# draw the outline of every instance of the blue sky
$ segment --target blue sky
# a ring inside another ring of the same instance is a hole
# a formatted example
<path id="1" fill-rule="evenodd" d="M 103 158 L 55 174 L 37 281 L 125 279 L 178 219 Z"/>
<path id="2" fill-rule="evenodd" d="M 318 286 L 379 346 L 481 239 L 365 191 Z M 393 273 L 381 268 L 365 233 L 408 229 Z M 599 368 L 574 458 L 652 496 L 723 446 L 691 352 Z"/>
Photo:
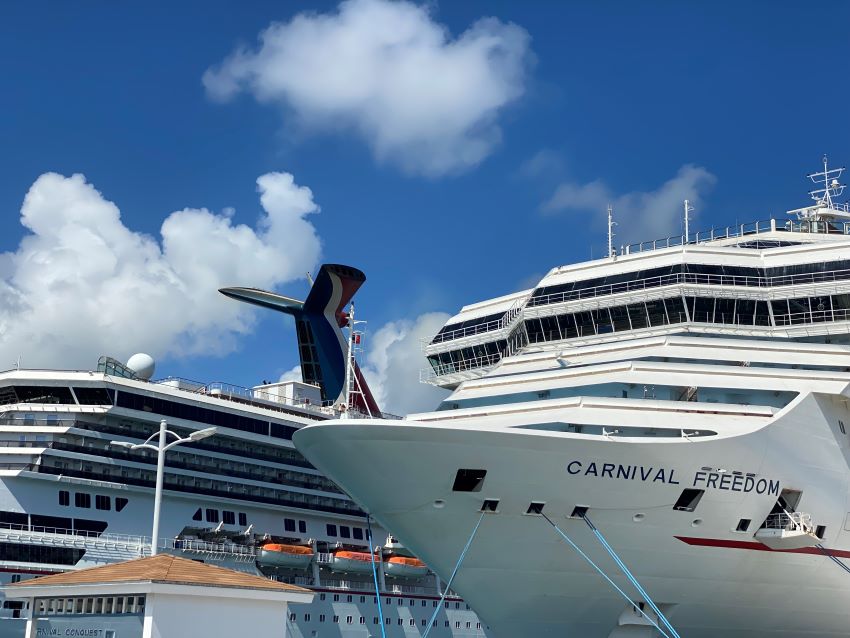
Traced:
<path id="1" fill-rule="evenodd" d="M 604 202 L 614 200 L 624 241 L 680 232 L 673 203 L 684 193 L 697 201 L 697 228 L 766 218 L 806 203 L 805 173 L 818 169 L 824 152 L 838 165 L 848 160 L 846 69 L 850 4 L 835 2 L 674 3 L 440 2 L 402 5 L 415 41 L 376 53 L 364 63 L 320 55 L 351 34 L 358 13 L 395 16 L 400 6 L 374 0 L 357 0 L 341 7 L 336 2 L 6 3 L 0 6 L 0 140 L 5 151 L 0 177 L 0 363 L 7 368 L 18 355 L 38 365 L 84 365 L 82 347 L 122 356 L 131 348 L 157 351 L 160 373 L 246 384 L 277 377 L 297 363 L 289 323 L 266 314 L 232 316 L 207 298 L 195 304 L 163 299 L 172 312 L 161 326 L 140 310 L 135 323 L 133 304 L 156 305 L 132 286 L 132 272 L 105 289 L 94 280 L 57 304 L 50 292 L 74 280 L 78 261 L 52 260 L 73 233 L 32 246 L 32 233 L 20 225 L 23 198 L 43 173 L 84 174 L 86 181 L 119 209 L 123 227 L 161 244 L 160 227 L 173 211 L 203 208 L 261 232 L 257 177 L 274 172 L 290 173 L 298 186 L 308 187 L 322 212 L 305 216 L 321 242 L 320 260 L 358 265 L 369 278 L 357 300 L 373 335 L 385 328 L 382 353 L 371 365 L 386 377 L 385 357 L 412 358 L 400 345 L 425 312 L 455 312 L 463 304 L 520 289 L 554 266 L 601 255 L 605 245 Z M 213 274 L 196 273 L 183 283 L 255 285 L 266 265 L 289 270 L 265 276 L 284 293 L 303 294 L 302 264 L 280 261 L 297 254 L 282 230 L 269 236 L 282 254 L 251 269 L 251 250 L 232 257 L 242 263 L 222 270 L 211 260 Z M 503 42 L 485 68 L 445 63 L 446 52 L 464 38 L 477 46 L 489 38 Z M 53 196 L 40 214 L 47 228 L 70 215 L 62 188 L 41 183 Z M 330 84 L 337 73 L 345 86 L 375 85 L 354 108 Z M 259 57 L 258 34 L 277 22 L 278 57 Z M 364 48 L 373 47 L 376 33 L 399 26 L 378 20 L 363 37 Z M 410 64 L 387 79 L 384 55 L 404 61 L 411 49 Z M 411 407 L 401 398 L 405 385 L 385 392 L 396 409 Z M 200 329 L 185 317 L 194 311 L 208 318 Z M 314 77 L 298 77 L 301 54 Z M 443 28 L 445 41 L 418 46 Z M 256 281 L 217 281 L 236 272 Z M 226 62 L 243 46 L 243 65 Z M 210 246 L 200 234 L 194 247 L 202 253 Z M 331 24 L 324 34 L 299 29 Z M 279 73 L 291 75 L 284 89 L 276 81 Z M 39 259 L 46 262 L 33 274 L 26 268 Z M 465 108 L 469 121 L 452 121 Z M 446 118 L 427 115 L 448 108 Z M 220 88 L 235 77 L 238 87 Z"/>

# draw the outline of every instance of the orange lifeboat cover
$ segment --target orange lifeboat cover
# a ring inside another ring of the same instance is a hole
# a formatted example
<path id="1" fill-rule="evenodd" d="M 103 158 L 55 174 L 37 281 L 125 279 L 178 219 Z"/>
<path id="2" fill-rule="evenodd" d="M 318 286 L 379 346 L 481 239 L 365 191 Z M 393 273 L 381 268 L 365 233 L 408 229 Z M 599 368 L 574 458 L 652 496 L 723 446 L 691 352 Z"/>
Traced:
<path id="1" fill-rule="evenodd" d="M 386 563 L 391 563 L 411 566 L 418 567 L 425 567 L 425 563 L 416 558 L 398 556 L 394 556 L 387 559 Z"/>
<path id="2" fill-rule="evenodd" d="M 312 555 L 313 553 L 311 548 L 298 545 L 291 545 L 270 543 L 262 546 L 261 549 L 269 551 L 278 552 L 296 555 Z"/>
<path id="3" fill-rule="evenodd" d="M 334 556 L 341 558 L 361 561 L 370 562 L 372 561 L 372 555 L 366 552 L 338 551 Z"/>

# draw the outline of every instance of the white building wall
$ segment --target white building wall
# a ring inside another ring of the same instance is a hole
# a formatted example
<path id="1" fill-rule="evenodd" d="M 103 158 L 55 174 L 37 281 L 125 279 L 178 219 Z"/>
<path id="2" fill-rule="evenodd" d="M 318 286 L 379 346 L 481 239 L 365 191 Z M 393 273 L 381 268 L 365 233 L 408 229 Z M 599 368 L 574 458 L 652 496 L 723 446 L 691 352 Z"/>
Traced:
<path id="1" fill-rule="evenodd" d="M 155 593 L 150 593 L 147 599 L 143 638 L 172 638 L 196 636 L 206 638 L 243 638 L 251 636 L 262 636 L 266 638 L 284 638 L 287 634 L 288 605 L 278 601 L 258 601 L 254 600 Z"/>

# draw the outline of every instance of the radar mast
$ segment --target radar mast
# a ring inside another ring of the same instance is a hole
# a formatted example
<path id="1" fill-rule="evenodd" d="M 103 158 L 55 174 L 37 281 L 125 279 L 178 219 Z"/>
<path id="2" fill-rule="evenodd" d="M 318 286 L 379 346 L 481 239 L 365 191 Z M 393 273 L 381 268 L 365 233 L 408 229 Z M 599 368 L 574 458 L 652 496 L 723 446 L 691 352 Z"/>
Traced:
<path id="1" fill-rule="evenodd" d="M 819 223 L 842 221 L 850 221 L 850 205 L 836 201 L 843 193 L 846 186 L 839 181 L 846 167 L 830 168 L 828 162 L 828 158 L 825 154 L 822 159 L 823 165 L 823 170 L 806 175 L 818 187 L 808 192 L 815 204 L 805 207 L 789 211 L 788 215 L 795 215 L 799 221 L 812 223 L 811 232 L 829 232 L 827 227 L 821 228 Z"/>

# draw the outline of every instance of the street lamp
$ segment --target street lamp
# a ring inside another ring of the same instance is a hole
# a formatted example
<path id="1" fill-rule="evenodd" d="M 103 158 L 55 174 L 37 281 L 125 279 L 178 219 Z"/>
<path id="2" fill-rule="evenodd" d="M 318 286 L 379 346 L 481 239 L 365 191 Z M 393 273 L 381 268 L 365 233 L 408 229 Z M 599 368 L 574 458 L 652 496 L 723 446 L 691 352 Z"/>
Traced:
<path id="1" fill-rule="evenodd" d="M 158 434 L 159 438 L 158 445 L 151 442 L 157 437 L 156 433 L 150 436 L 144 443 L 134 444 L 123 441 L 111 441 L 110 445 L 125 448 L 129 450 L 149 449 L 157 452 L 157 467 L 153 523 L 151 543 L 151 556 L 156 555 L 163 485 L 165 452 L 178 445 L 189 442 L 195 442 L 216 434 L 217 428 L 213 427 L 193 432 L 188 437 L 182 438 L 172 431 L 167 430 L 167 421 L 163 418 L 160 423 L 160 428 Z M 176 439 L 167 444 L 167 435 L 172 435 Z"/>

